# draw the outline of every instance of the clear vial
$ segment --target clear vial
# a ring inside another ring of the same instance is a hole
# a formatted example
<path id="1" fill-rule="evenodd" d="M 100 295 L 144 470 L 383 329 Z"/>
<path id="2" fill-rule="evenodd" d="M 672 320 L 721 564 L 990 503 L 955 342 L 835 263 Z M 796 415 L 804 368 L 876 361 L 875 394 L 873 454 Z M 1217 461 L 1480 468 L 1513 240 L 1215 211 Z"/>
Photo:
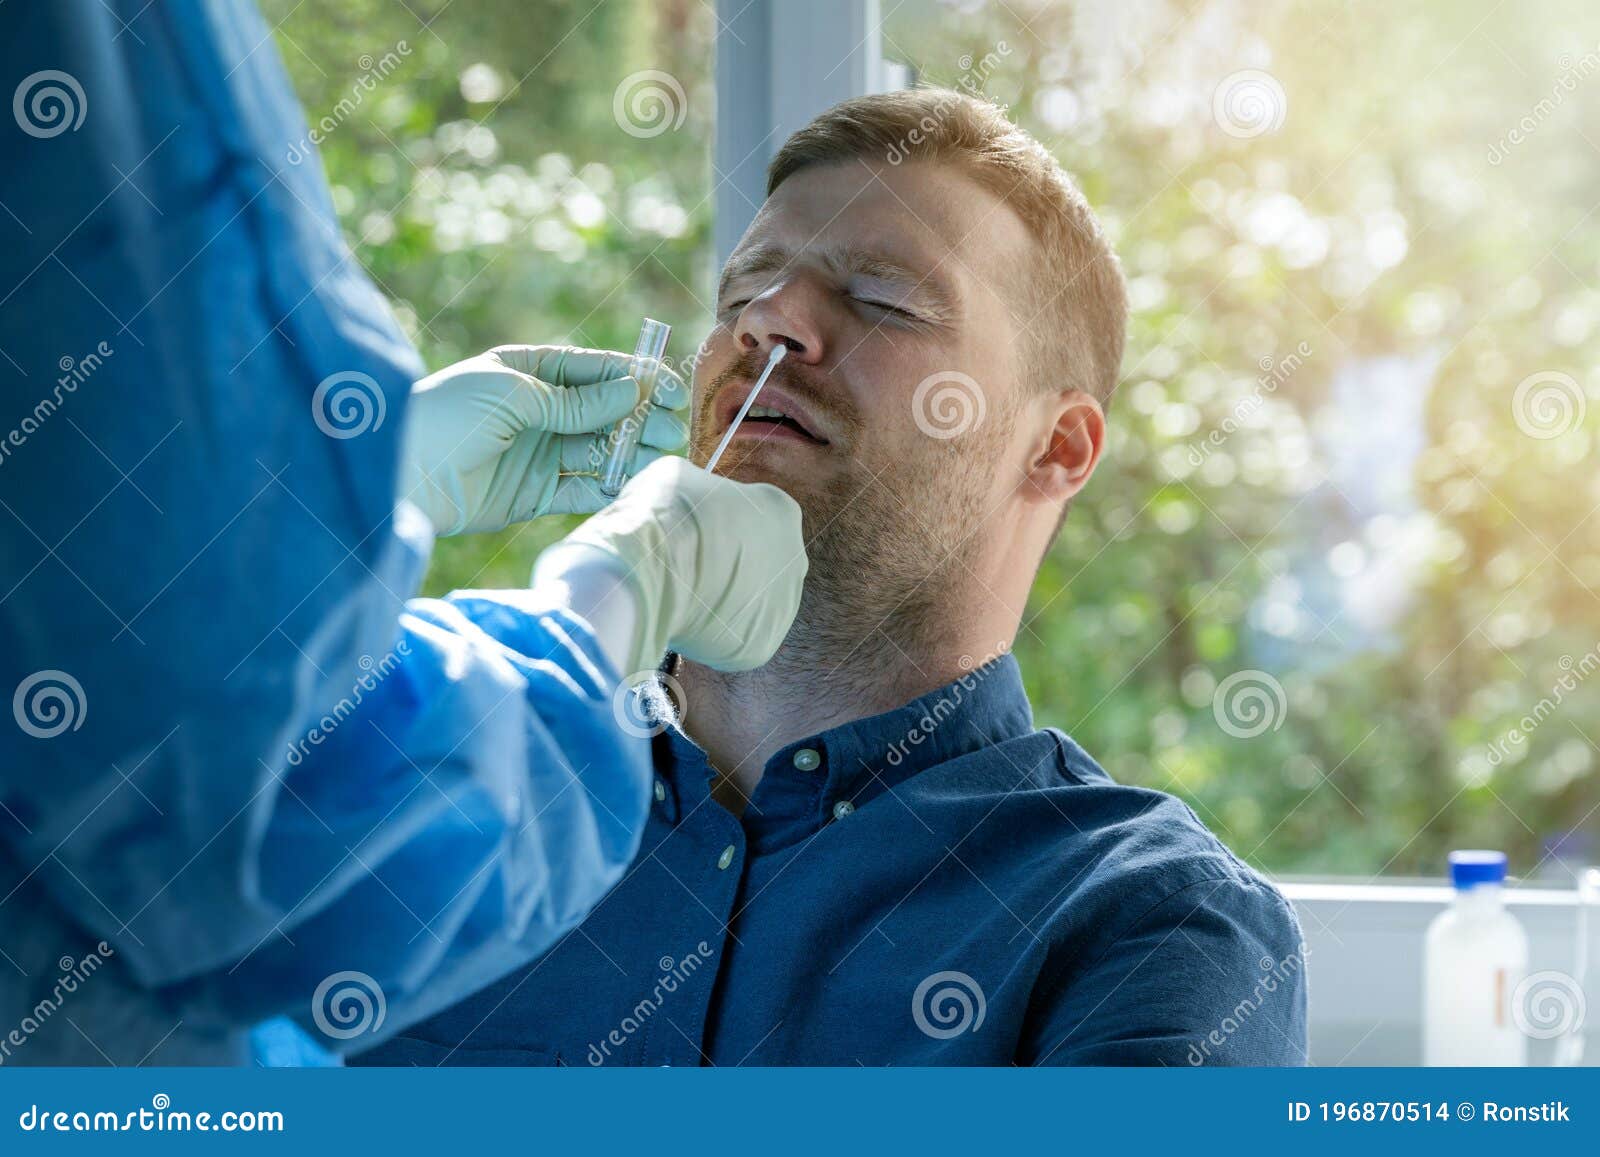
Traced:
<path id="1" fill-rule="evenodd" d="M 629 370 L 638 384 L 639 402 L 635 409 L 614 428 L 606 461 L 601 477 L 601 490 L 608 497 L 616 497 L 627 480 L 629 469 L 642 437 L 642 430 L 654 392 L 659 369 L 670 337 L 671 326 L 647 317 L 643 322 Z"/>

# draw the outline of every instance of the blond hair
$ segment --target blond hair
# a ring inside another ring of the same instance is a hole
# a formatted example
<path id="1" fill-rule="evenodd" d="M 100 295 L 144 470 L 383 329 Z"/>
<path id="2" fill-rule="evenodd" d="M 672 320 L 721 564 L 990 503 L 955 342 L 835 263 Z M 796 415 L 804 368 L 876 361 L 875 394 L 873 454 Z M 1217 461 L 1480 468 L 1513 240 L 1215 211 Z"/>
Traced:
<path id="1" fill-rule="evenodd" d="M 859 160 L 897 165 L 907 160 L 949 161 L 1014 209 L 1039 244 L 1020 322 L 1034 338 L 1029 347 L 1028 372 L 1046 389 L 1075 388 L 1091 394 L 1107 407 L 1118 381 L 1127 321 L 1126 293 L 1120 264 L 1089 205 L 1069 175 L 1037 140 L 1006 118 L 998 107 L 952 90 L 927 87 L 851 99 L 834 106 L 792 135 L 773 158 L 768 170 L 768 196 L 797 171 L 810 166 Z"/>

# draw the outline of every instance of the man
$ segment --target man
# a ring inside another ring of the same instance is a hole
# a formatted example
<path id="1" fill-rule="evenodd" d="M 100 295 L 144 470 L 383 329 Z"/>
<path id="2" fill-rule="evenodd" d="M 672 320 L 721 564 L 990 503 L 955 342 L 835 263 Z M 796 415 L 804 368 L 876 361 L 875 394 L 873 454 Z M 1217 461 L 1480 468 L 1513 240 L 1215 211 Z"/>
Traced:
<path id="1" fill-rule="evenodd" d="M 543 959 L 366 1055 L 365 1063 L 768 1064 L 1303 1064 L 1305 999 L 1299 926 L 1282 896 L 1227 852 L 1184 805 L 1157 792 L 1118 786 L 1065 734 L 1035 729 L 1010 649 L 1038 563 L 1099 459 L 1123 346 L 1126 306 L 1119 265 L 1081 195 L 1044 150 L 992 108 L 955 94 L 927 90 L 858 99 L 831 109 L 788 141 L 770 166 L 768 199 L 722 274 L 716 324 L 697 366 L 691 455 L 704 462 L 775 343 L 789 351 L 729 448 L 726 473 L 779 485 L 801 504 L 810 565 L 797 621 L 772 661 L 733 675 L 679 662 L 682 722 L 655 740 L 655 802 L 638 861 L 596 911 Z"/>

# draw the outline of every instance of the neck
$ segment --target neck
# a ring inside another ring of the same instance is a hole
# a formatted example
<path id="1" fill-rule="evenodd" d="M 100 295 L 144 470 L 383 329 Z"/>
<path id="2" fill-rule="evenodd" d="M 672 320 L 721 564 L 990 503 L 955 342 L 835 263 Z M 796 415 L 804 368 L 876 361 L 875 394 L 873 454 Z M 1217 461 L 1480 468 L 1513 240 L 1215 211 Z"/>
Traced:
<path id="1" fill-rule="evenodd" d="M 937 600 L 948 606 L 968 606 L 966 614 L 942 613 L 927 603 L 906 614 L 898 608 L 863 625 L 860 605 L 848 613 L 836 614 L 827 599 L 808 597 L 788 638 L 772 660 L 753 672 L 725 673 L 684 661 L 678 672 L 685 703 L 684 730 L 706 753 L 717 774 L 713 795 L 736 814 L 741 814 L 772 756 L 787 744 L 849 722 L 886 712 L 950 683 L 1010 646 L 1020 621 L 1021 599 L 973 598 L 964 586 L 961 600 Z M 973 605 L 985 607 L 987 613 L 972 613 Z"/>

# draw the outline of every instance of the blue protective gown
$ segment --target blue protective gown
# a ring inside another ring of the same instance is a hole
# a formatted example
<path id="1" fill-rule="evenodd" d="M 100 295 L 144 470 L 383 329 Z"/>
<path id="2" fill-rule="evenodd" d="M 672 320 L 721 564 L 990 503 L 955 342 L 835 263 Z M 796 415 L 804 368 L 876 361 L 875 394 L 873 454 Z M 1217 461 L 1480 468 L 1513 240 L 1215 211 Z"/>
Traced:
<path id="1" fill-rule="evenodd" d="M 413 599 L 431 544 L 420 514 L 394 503 L 397 445 L 418 358 L 342 242 L 317 157 L 291 162 L 309 136 L 267 28 L 248 4 L 52 0 L 0 6 L 0 87 L 18 96 L 0 122 L 0 579 L 0 739 L 0 1063 L 230 1063 L 250 1060 L 251 1027 L 288 1017 L 332 1051 L 368 1046 L 533 958 L 578 921 L 619 877 L 637 847 L 651 790 L 647 745 L 614 725 L 611 673 L 583 622 L 518 595 Z"/>

